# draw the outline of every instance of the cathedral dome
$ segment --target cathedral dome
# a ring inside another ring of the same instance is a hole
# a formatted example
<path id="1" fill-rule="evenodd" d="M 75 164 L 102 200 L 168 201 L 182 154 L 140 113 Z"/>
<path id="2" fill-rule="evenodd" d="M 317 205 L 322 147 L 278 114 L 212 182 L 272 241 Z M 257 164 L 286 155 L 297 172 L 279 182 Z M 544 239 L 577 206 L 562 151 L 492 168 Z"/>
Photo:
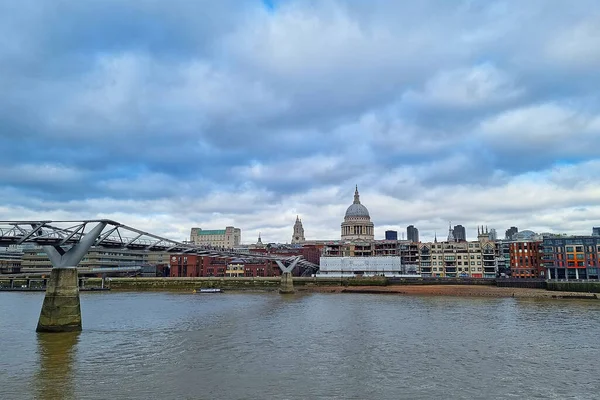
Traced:
<path id="1" fill-rule="evenodd" d="M 371 219 L 368 210 L 365 206 L 361 204 L 357 187 L 356 188 L 354 198 L 354 202 L 348 207 L 345 214 L 345 218 L 354 218 L 359 217 Z"/>
<path id="2" fill-rule="evenodd" d="M 361 217 L 370 218 L 370 216 L 367 208 L 363 205 L 359 203 L 360 204 L 351 204 L 346 211 L 345 216 L 346 218 L 351 217 Z"/>
<path id="3" fill-rule="evenodd" d="M 353 203 L 346 210 L 344 221 L 341 225 L 341 240 L 365 240 L 369 241 L 374 239 L 374 225 L 371 221 L 368 209 L 363 205 L 361 204 L 358 189 L 356 186 Z"/>

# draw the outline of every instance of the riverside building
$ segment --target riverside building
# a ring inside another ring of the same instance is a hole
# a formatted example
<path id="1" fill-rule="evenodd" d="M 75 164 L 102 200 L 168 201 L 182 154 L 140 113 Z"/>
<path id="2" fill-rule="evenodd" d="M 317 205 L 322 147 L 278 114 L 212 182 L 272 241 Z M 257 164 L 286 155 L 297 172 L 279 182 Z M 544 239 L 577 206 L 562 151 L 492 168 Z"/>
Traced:
<path id="1" fill-rule="evenodd" d="M 373 256 L 371 257 L 322 257 L 320 261 L 320 268 L 318 276 L 333 277 L 377 276 L 395 277 L 414 276 L 418 276 L 416 272 L 412 274 L 403 267 L 400 256 Z"/>
<path id="2" fill-rule="evenodd" d="M 462 242 L 453 241 L 421 243 L 419 245 L 419 256 L 420 272 L 423 277 L 478 278 L 495 278 L 497 275 L 498 265 L 496 244 L 489 240 L 489 236 L 483 230 L 479 232 L 478 241 Z M 452 232 L 452 228 L 448 231 Z"/>
<path id="3" fill-rule="evenodd" d="M 543 266 L 542 255 L 542 241 L 516 241 L 510 243 L 510 271 L 512 277 L 521 278 L 544 278 L 546 274 Z"/>
<path id="4" fill-rule="evenodd" d="M 86 254 L 77 267 L 98 268 L 141 267 L 147 267 L 151 266 L 155 267 L 156 274 L 161 275 L 163 270 L 169 266 L 169 253 L 163 252 L 155 252 L 143 250 L 119 249 L 115 249 L 99 247 L 92 247 Z M 22 269 L 36 269 L 34 268 L 49 269 L 53 267 L 45 251 L 40 247 L 24 248 L 21 264 Z"/>
<path id="5" fill-rule="evenodd" d="M 200 228 L 191 228 L 190 241 L 194 244 L 215 247 L 232 248 L 241 244 L 241 229 L 230 226 L 222 230 L 204 230 Z"/>
<path id="6" fill-rule="evenodd" d="M 547 279 L 582 280 L 594 280 L 599 279 L 600 237 L 596 236 L 552 236 L 543 238 L 542 247 L 543 255 L 542 257 L 543 265 L 547 272 Z"/>

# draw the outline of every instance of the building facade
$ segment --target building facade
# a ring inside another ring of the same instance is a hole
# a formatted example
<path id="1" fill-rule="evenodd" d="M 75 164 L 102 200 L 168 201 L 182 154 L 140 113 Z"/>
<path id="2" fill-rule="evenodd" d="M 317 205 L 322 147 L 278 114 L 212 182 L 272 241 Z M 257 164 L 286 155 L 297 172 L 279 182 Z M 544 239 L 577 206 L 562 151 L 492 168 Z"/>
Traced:
<path id="1" fill-rule="evenodd" d="M 203 256 L 192 254 L 170 254 L 170 277 L 275 277 L 281 275 L 281 271 L 275 262 L 271 260 L 263 260 L 257 259 L 250 261 L 245 261 L 238 259 L 228 259 Z"/>
<path id="2" fill-rule="evenodd" d="M 482 241 L 460 242 L 447 242 L 419 243 L 419 254 L 420 272 L 423 277 L 443 277 L 458 278 L 462 277 L 477 278 L 496 278 L 497 274 L 497 255 L 495 243 L 488 240 L 480 240 Z"/>
<path id="3" fill-rule="evenodd" d="M 419 233 L 418 229 L 414 226 L 413 225 L 409 225 L 407 228 L 407 240 L 414 243 L 418 243 L 419 241 Z"/>
<path id="4" fill-rule="evenodd" d="M 304 229 L 301 221 L 298 215 L 294 225 L 292 238 L 291 243 L 294 244 L 300 244 L 305 242 L 304 231 Z"/>
<path id="5" fill-rule="evenodd" d="M 19 273 L 21 270 L 21 268 L 23 253 L 22 249 L 0 248 L 0 274 L 5 273 L 7 274 L 12 273 Z"/>
<path id="6" fill-rule="evenodd" d="M 95 268 L 139 266 L 151 264 L 154 265 L 168 265 L 169 255 L 164 252 L 153 252 L 142 250 L 117 249 L 98 247 L 91 247 L 78 266 L 83 267 Z M 40 246 L 36 248 L 28 248 L 23 251 L 22 268 L 52 268 L 52 265 L 46 253 Z"/>
<path id="7" fill-rule="evenodd" d="M 578 280 L 594 280 L 599 279 L 600 237 L 594 236 L 556 236 L 552 237 L 545 237 L 542 244 L 543 248 L 542 250 L 543 254 L 542 258 L 543 266 L 546 270 L 546 279 L 553 279 Z"/>
<path id="8" fill-rule="evenodd" d="M 190 238 L 190 242 L 199 245 L 221 248 L 232 248 L 241 244 L 241 229 L 230 226 L 222 230 L 203 230 L 200 228 L 191 228 Z"/>
<path id="9" fill-rule="evenodd" d="M 347 208 L 344 219 L 341 225 L 341 240 L 365 240 L 370 241 L 374 240 L 374 225 L 371 221 L 368 210 L 365 206 L 361 204 L 358 189 L 356 186 L 353 203 Z"/>
<path id="10" fill-rule="evenodd" d="M 542 241 L 517 241 L 509 244 L 510 250 L 510 276 L 518 278 L 544 278 L 546 274 L 543 266 L 542 257 Z"/>
<path id="11" fill-rule="evenodd" d="M 401 258 L 396 256 L 374 256 L 372 257 L 322 257 L 320 263 L 320 269 L 317 276 L 338 277 L 373 276 L 399 277 L 408 276 L 418 276 L 416 273 L 412 274 L 402 267 Z"/>

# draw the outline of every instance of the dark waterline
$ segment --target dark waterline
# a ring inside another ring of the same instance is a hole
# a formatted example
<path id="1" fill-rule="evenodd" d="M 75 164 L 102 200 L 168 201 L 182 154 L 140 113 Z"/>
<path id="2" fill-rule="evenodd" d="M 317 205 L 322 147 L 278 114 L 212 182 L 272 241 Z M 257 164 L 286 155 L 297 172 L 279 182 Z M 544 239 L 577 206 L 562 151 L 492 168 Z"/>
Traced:
<path id="1" fill-rule="evenodd" d="M 235 294 L 201 295 L 163 293 L 83 293 L 81 297 L 84 331 L 78 334 L 35 334 L 35 329 L 44 293 L 0 293 L 0 399 L 107 399 L 388 399 L 471 398 L 492 399 L 523 398 L 590 399 L 599 397 L 600 381 L 597 365 L 600 347 L 597 337 L 600 327 L 600 306 L 596 302 L 578 301 L 363 295 L 310 294 L 283 297 L 277 294 Z"/>

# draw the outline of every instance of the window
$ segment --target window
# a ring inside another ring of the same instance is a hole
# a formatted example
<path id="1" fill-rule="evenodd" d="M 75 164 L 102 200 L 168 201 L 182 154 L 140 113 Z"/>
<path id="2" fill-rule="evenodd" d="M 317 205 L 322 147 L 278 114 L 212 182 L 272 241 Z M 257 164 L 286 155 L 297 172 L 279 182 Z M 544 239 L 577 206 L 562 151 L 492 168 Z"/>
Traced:
<path id="1" fill-rule="evenodd" d="M 567 259 L 569 260 L 573 260 L 574 258 L 574 254 L 567 254 Z"/>
<path id="2" fill-rule="evenodd" d="M 471 261 L 471 265 L 475 265 L 475 262 L 473 261 Z"/>
<path id="3" fill-rule="evenodd" d="M 566 248 L 566 252 L 573 252 L 573 246 L 567 246 Z"/>
<path id="4" fill-rule="evenodd" d="M 583 252 L 583 246 L 576 246 L 576 252 Z"/>

